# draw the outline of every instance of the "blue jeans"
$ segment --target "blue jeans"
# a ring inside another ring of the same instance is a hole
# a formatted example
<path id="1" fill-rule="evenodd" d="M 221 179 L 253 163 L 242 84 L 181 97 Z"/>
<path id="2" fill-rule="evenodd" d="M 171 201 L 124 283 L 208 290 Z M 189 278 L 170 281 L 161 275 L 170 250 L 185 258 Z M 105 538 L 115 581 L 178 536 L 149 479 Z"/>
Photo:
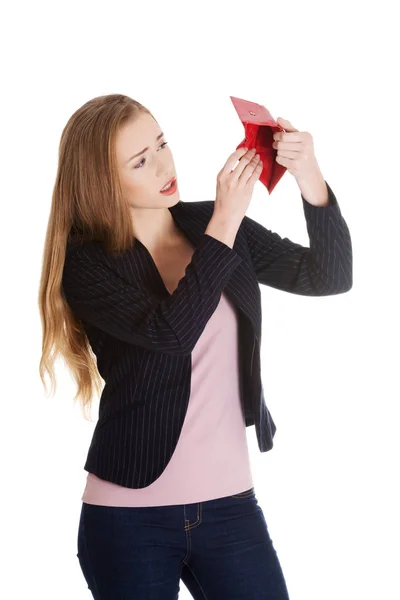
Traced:
<path id="1" fill-rule="evenodd" d="M 244 492 L 212 500 L 189 504 L 143 507 L 111 507 L 82 503 L 78 535 L 78 560 L 88 587 L 95 600 L 177 600 L 182 580 L 195 600 L 288 600 L 289 596 L 281 567 L 270 537 L 265 519 L 253 488 Z"/>

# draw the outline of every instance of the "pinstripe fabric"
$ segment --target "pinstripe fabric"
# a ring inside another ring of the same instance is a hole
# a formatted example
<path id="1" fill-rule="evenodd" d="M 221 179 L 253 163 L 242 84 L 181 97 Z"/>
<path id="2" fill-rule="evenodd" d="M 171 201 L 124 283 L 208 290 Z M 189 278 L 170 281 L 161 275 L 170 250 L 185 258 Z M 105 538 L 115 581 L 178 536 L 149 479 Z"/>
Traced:
<path id="1" fill-rule="evenodd" d="M 131 488 L 146 487 L 159 477 L 168 463 L 177 444 L 189 401 L 191 374 L 191 353 L 220 300 L 222 290 L 235 306 L 238 320 L 241 400 L 247 426 L 255 424 L 260 452 L 271 450 L 276 427 L 265 403 L 260 373 L 261 309 L 260 283 L 291 293 L 314 296 L 331 295 L 348 291 L 352 285 L 352 250 L 350 233 L 333 192 L 328 184 L 329 206 L 313 207 L 302 197 L 310 243 L 309 249 L 280 236 L 245 215 L 232 248 L 204 232 L 213 213 L 214 201 L 180 202 L 169 209 L 176 223 L 195 247 L 191 262 L 173 294 L 169 293 L 147 248 L 138 239 L 132 248 L 118 255 L 108 254 L 99 242 L 74 242 L 72 235 L 68 244 L 62 282 L 63 293 L 72 311 L 82 322 L 97 360 L 98 369 L 105 382 L 99 405 L 99 418 L 94 431 L 84 468 L 101 478 Z"/>

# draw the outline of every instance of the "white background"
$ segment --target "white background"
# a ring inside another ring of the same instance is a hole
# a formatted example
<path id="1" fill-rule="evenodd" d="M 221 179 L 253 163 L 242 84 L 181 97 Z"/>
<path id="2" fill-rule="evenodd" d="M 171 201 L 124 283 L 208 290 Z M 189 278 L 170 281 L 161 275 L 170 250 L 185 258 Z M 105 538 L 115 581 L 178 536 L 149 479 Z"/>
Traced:
<path id="1" fill-rule="evenodd" d="M 311 131 L 320 168 L 335 193 L 353 239 L 353 289 L 342 295 L 317 298 L 297 296 L 262 286 L 263 316 L 262 372 L 266 402 L 278 427 L 272 452 L 259 453 L 254 426 L 247 429 L 256 491 L 284 572 L 291 600 L 396 600 L 400 599 L 399 452 L 399 255 L 399 51 L 394 2 L 240 2 L 20 2 L 2 8 L 2 133 L 1 272 L 2 276 L 1 511 L 2 573 L 0 595 L 7 600 L 38 597 L 42 600 L 91 598 L 78 563 L 76 544 L 78 521 L 86 475 L 83 466 L 97 416 L 97 402 L 93 409 L 93 423 L 84 421 L 77 406 L 73 407 L 74 384 L 61 361 L 57 365 L 57 393 L 47 398 L 37 372 L 41 351 L 41 328 L 37 300 L 43 247 L 56 171 L 61 131 L 72 113 L 90 98 L 107 93 L 125 93 L 153 111 L 174 154 L 182 201 L 215 200 L 216 174 L 245 136 L 229 95 L 264 104 L 274 117 L 288 118 L 300 131 Z M 292 241 L 309 245 L 299 189 L 293 176 L 287 172 L 271 195 L 258 182 L 247 215 Z M 180 599 L 191 597 L 182 582 Z"/>

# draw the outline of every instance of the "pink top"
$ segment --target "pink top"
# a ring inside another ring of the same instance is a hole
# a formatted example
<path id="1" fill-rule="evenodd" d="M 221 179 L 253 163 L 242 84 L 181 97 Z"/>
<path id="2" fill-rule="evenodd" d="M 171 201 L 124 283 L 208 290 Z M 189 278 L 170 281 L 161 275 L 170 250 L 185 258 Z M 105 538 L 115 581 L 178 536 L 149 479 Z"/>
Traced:
<path id="1" fill-rule="evenodd" d="M 187 412 L 178 443 L 169 463 L 158 479 L 145 488 L 132 489 L 101 479 L 89 472 L 82 499 L 85 503 L 112 506 L 158 506 L 195 503 L 235 494 L 253 487 L 247 443 L 245 420 L 240 401 L 238 359 L 238 335 L 235 309 L 223 292 L 219 304 L 206 325 L 192 353 L 192 367 L 191 390 Z"/>

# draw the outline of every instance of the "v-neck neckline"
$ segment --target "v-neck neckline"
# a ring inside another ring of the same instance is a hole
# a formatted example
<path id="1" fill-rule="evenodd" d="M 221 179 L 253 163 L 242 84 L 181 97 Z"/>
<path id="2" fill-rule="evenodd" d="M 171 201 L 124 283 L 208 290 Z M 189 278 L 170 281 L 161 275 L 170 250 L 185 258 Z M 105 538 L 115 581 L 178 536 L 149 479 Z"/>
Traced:
<path id="1" fill-rule="evenodd" d="M 196 247 L 192 240 L 191 240 L 187 231 L 183 227 L 176 215 L 176 210 L 183 209 L 184 207 L 182 201 L 180 201 L 176 204 L 171 207 L 168 207 L 175 222 L 178 227 L 187 240 L 195 251 Z M 171 296 L 174 294 L 167 288 L 151 253 L 145 245 L 136 237 L 135 243 L 139 242 L 139 244 L 145 251 L 148 255 L 153 266 L 157 276 L 162 286 L 169 296 Z"/>

